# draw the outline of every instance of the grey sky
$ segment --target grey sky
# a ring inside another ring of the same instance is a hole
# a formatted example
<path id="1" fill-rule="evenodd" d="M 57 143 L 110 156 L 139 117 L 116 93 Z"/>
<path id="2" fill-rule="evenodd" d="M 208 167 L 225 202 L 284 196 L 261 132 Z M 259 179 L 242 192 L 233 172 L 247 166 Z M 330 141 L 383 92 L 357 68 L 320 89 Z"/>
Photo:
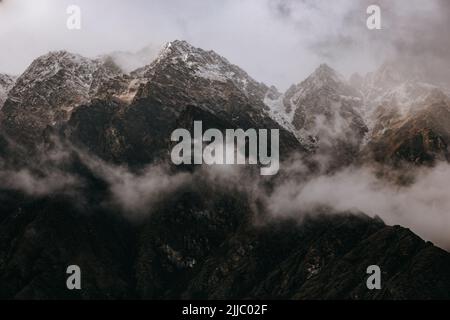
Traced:
<path id="1" fill-rule="evenodd" d="M 157 45 L 176 39 L 182 39 L 205 49 L 213 49 L 244 69 L 257 79 L 284 89 L 291 84 L 301 81 L 321 63 L 326 62 L 346 75 L 356 71 L 365 72 L 371 70 L 385 59 L 392 59 L 399 55 L 415 58 L 411 63 L 428 59 L 436 65 L 436 70 L 448 70 L 450 46 L 447 32 L 450 28 L 450 1 L 440 0 L 423 1 L 419 0 L 374 1 L 364 0 L 223 0 L 219 1 L 201 0 L 4 0 L 0 2 L 0 72 L 18 74 L 24 70 L 34 58 L 51 50 L 64 49 L 88 56 L 94 56 L 116 50 L 129 50 L 136 51 L 149 44 Z M 366 7 L 374 3 L 381 5 L 383 30 L 371 31 L 366 28 Z M 82 31 L 70 31 L 66 29 L 66 7 L 71 4 L 79 5 L 82 10 Z"/>

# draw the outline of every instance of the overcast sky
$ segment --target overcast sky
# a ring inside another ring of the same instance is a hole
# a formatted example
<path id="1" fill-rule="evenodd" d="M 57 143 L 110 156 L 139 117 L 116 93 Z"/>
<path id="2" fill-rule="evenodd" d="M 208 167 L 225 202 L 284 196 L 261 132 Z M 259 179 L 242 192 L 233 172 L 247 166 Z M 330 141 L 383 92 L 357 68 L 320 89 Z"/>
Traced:
<path id="1" fill-rule="evenodd" d="M 193 0 L 0 0 L 0 72 L 20 74 L 34 58 L 51 50 L 63 49 L 89 56 L 94 56 L 116 50 L 128 50 L 135 51 L 149 44 L 158 45 L 176 39 L 184 39 L 196 46 L 214 50 L 243 68 L 257 80 L 283 88 L 302 80 L 322 62 L 326 62 L 347 76 L 356 71 L 365 72 L 371 70 L 385 59 L 390 59 L 399 56 L 412 56 L 422 61 L 426 58 L 439 66 L 435 69 L 449 71 L 450 45 L 450 1 L 442 0 L 425 1 L 421 0 L 372 1 L 364 0 Z M 70 32 L 66 27 L 66 7 L 71 4 L 80 5 L 82 12 L 82 30 Z M 368 30 L 366 26 L 366 9 L 369 4 L 379 4 L 382 10 L 382 30 Z"/>

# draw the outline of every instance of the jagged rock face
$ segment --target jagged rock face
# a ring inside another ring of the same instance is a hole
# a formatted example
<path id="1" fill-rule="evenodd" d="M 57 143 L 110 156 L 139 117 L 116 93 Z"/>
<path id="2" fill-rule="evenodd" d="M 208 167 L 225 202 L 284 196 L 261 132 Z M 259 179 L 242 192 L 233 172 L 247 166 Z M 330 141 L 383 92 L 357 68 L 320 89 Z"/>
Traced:
<path id="1" fill-rule="evenodd" d="M 329 127 L 343 127 L 338 130 L 356 129 L 354 130 L 360 134 L 365 132 L 365 126 L 358 109 L 361 105 L 361 98 L 353 88 L 346 84 L 345 80 L 341 77 L 333 70 L 325 65 L 321 65 L 314 73 L 299 85 L 291 87 L 285 94 L 285 101 L 286 111 L 293 114 L 293 124 L 297 130 L 304 130 L 313 134 L 317 131 L 320 135 L 318 127 L 318 118 L 323 117 L 323 125 Z M 339 121 L 346 121 L 340 125 Z"/>
<path id="2" fill-rule="evenodd" d="M 349 85 L 338 73 L 326 65 L 321 65 L 316 71 L 300 84 L 291 86 L 286 93 L 277 99 L 284 109 L 284 117 L 298 136 L 302 137 L 306 141 L 311 140 L 318 152 L 335 159 L 331 165 L 337 167 L 350 162 L 355 158 L 367 129 L 361 114 L 363 102 L 361 97 L 356 90 Z M 271 103 L 270 99 L 265 101 L 273 106 L 278 103 Z"/>
<path id="3" fill-rule="evenodd" d="M 435 85 L 421 81 L 422 77 L 418 72 L 408 72 L 397 68 L 391 64 L 384 64 L 378 71 L 367 76 L 362 88 L 368 110 L 367 114 L 367 122 L 370 128 L 366 147 L 362 150 L 362 155 L 366 160 L 372 158 L 379 162 L 395 164 L 406 162 L 419 165 L 424 164 L 431 164 L 438 160 L 448 161 L 448 152 L 447 147 L 449 140 L 447 127 L 450 122 L 449 113 L 449 98 L 442 89 Z"/>
<path id="4" fill-rule="evenodd" d="M 166 46 L 155 61 L 149 66 L 134 73 L 135 77 L 148 79 L 147 84 L 136 94 L 136 100 L 142 101 L 151 97 L 153 90 L 161 91 L 171 88 L 172 101 L 167 101 L 169 106 L 176 102 L 178 107 L 174 108 L 174 112 L 180 112 L 185 106 L 192 105 L 216 114 L 220 114 L 236 121 L 246 118 L 255 122 L 262 120 L 271 121 L 263 112 L 267 108 L 262 101 L 268 89 L 265 85 L 258 83 L 239 68 L 231 64 L 224 58 L 212 51 L 207 52 L 193 47 L 182 41 L 175 41 Z M 157 97 L 161 100 L 166 97 Z"/>
<path id="5" fill-rule="evenodd" d="M 105 64 L 66 52 L 61 51 L 50 53 L 35 60 L 23 74 L 18 78 L 16 83 L 9 93 L 8 97 L 2 109 L 2 130 L 16 141 L 29 147 L 39 143 L 44 134 L 44 130 L 49 127 L 54 127 L 68 120 L 75 107 L 87 102 L 98 93 L 100 95 L 115 89 L 111 84 L 117 75 L 116 71 Z"/>
<path id="6" fill-rule="evenodd" d="M 419 165 L 426 164 L 432 164 L 439 160 L 444 161 L 450 160 L 449 148 L 450 140 L 450 132 L 448 124 L 450 123 L 450 103 L 443 101 L 433 103 L 422 109 L 406 117 L 401 117 L 395 114 L 387 120 L 383 128 L 375 128 L 376 130 L 367 146 L 368 150 L 376 161 L 387 163 L 397 163 L 404 161 Z"/>
<path id="7" fill-rule="evenodd" d="M 136 77 L 149 79 L 154 81 L 163 83 L 178 80 L 170 76 L 180 75 L 191 78 L 191 82 L 184 82 L 188 87 L 184 90 L 198 89 L 202 85 L 210 83 L 216 85 L 220 83 L 226 85 L 232 85 L 248 97 L 255 100 L 262 100 L 269 88 L 263 84 L 258 82 L 253 79 L 244 71 L 213 51 L 206 51 L 192 46 L 186 42 L 177 40 L 169 43 L 165 46 L 153 63 L 146 67 L 137 70 L 133 73 Z M 211 109 L 216 106 L 210 106 Z"/>
<path id="8" fill-rule="evenodd" d="M 448 142 L 445 128 L 448 117 L 446 109 L 449 101 L 444 89 L 431 82 L 426 82 L 428 78 L 420 66 L 411 66 L 399 61 L 385 62 L 377 71 L 368 74 L 364 77 L 357 75 L 352 76 L 351 82 L 360 93 L 363 98 L 362 114 L 369 131 L 366 136 L 359 159 L 364 162 L 376 161 L 385 164 L 392 164 L 399 165 L 400 163 L 431 164 L 438 160 L 448 160 L 447 146 Z M 435 113 L 439 114 L 443 119 L 436 118 Z"/>
<path id="9" fill-rule="evenodd" d="M 15 77 L 4 74 L 0 74 L 0 111 L 6 99 L 8 94 L 11 89 L 14 85 L 16 79 Z"/>
<path id="10" fill-rule="evenodd" d="M 374 72 L 367 74 L 364 78 L 360 80 L 358 88 L 364 98 L 364 115 L 366 122 L 371 130 L 377 123 L 377 118 L 380 114 L 380 107 L 388 112 L 397 111 L 401 116 L 405 116 L 423 107 L 433 95 L 436 101 L 437 91 L 443 91 L 442 96 L 446 90 L 440 87 L 431 81 L 427 81 L 423 70 L 416 66 L 405 65 L 398 61 L 396 62 L 387 62 L 380 66 L 380 68 Z"/>
<path id="11" fill-rule="evenodd" d="M 364 94 L 366 99 L 369 103 L 373 101 L 377 102 L 378 99 L 384 95 L 389 91 L 405 82 L 407 79 L 411 79 L 415 78 L 404 70 L 400 70 L 395 63 L 391 62 L 385 62 L 375 72 L 369 73 L 363 78 L 359 84 L 359 88 Z"/>
<path id="12" fill-rule="evenodd" d="M 133 81 L 136 85 L 132 98 L 115 108 L 105 101 L 97 101 L 93 104 L 77 109 L 65 129 L 66 135 L 86 146 L 92 151 L 104 157 L 109 155 L 102 152 L 106 145 L 114 145 L 112 157 L 117 161 L 135 164 L 143 164 L 152 162 L 163 157 L 168 161 L 171 132 L 178 128 L 191 129 L 194 120 L 203 120 L 203 129 L 214 128 L 220 129 L 235 128 L 248 129 L 253 128 L 280 129 L 280 154 L 285 158 L 295 151 L 302 152 L 306 150 L 295 136 L 269 117 L 266 106 L 263 101 L 267 87 L 256 82 L 243 71 L 215 53 L 195 48 L 182 41 L 175 41 L 167 45 L 151 65 L 132 73 Z M 102 118 L 103 127 L 96 127 L 97 115 Z M 87 135 L 90 127 L 93 135 Z M 101 110 L 94 114 L 91 110 Z"/>

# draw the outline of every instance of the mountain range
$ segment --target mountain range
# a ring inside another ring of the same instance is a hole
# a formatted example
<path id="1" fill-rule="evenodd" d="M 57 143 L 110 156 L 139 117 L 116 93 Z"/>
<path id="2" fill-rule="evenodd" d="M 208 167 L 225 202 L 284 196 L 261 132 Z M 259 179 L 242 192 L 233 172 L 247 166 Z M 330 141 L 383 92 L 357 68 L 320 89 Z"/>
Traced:
<path id="1" fill-rule="evenodd" d="M 127 53 L 116 53 L 92 59 L 63 51 L 52 52 L 37 58 L 18 78 L 0 74 L 0 297 L 11 299 L 103 298 L 188 299 L 450 299 L 450 254 L 401 226 L 388 226 L 379 217 L 370 217 L 362 212 L 337 212 L 324 206 L 301 217 L 274 218 L 246 185 L 255 179 L 251 169 L 242 174 L 225 173 L 226 178 L 193 166 L 175 167 L 170 161 L 170 133 L 178 127 L 192 131 L 194 120 L 202 121 L 204 128 L 279 129 L 281 163 L 290 163 L 294 157 L 307 167 L 300 179 L 315 175 L 328 175 L 352 164 L 388 168 L 431 166 L 449 159 L 450 129 L 450 101 L 448 89 L 424 79 L 419 72 L 399 70 L 394 62 L 385 63 L 377 70 L 364 76 L 355 74 L 348 80 L 328 65 L 322 64 L 308 77 L 284 92 L 255 80 L 243 70 L 215 52 L 196 48 L 184 41 L 176 40 L 165 45 L 155 57 L 143 50 L 135 57 Z M 83 271 L 83 291 L 69 291 L 65 286 L 67 265 L 78 264 Z M 380 264 L 383 280 L 383 289 L 371 291 L 366 288 L 366 267 Z M 279 176 L 261 181 L 257 190 L 271 190 L 292 173 L 282 165 Z M 135 69 L 137 61 L 147 64 Z"/>

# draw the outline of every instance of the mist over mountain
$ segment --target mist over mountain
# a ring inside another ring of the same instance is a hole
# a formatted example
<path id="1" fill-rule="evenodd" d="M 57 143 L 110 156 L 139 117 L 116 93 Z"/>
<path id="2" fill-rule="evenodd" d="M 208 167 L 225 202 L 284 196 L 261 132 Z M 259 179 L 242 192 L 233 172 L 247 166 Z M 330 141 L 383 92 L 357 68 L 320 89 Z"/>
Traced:
<path id="1" fill-rule="evenodd" d="M 168 2 L 159 0 L 155 1 L 135 0 L 133 6 L 122 0 L 76 0 L 82 11 L 83 21 L 81 31 L 72 32 L 66 28 L 66 8 L 74 3 L 68 0 L 36 0 L 31 4 L 26 0 L 4 0 L 0 9 L 0 41 L 5 49 L 0 52 L 0 71 L 10 74 L 21 74 L 35 58 L 50 51 L 67 50 L 90 58 L 116 51 L 136 52 L 148 45 L 159 47 L 170 39 L 184 39 L 198 47 L 219 52 L 261 81 L 275 85 L 284 91 L 291 85 L 305 79 L 321 62 L 333 66 L 347 77 L 356 72 L 365 73 L 373 70 L 388 59 L 410 66 L 422 66 L 426 69 L 428 76 L 449 83 L 449 71 L 448 60 L 450 50 L 447 33 L 449 26 L 449 5 L 447 0 L 434 0 L 428 1 L 414 0 L 378 1 L 382 14 L 382 30 L 368 30 L 366 26 L 367 7 L 375 3 L 368 0 L 349 0 L 332 3 L 326 0 L 248 0 L 244 3 L 228 1 L 219 4 L 204 0 L 194 0 L 188 3 L 178 0 Z M 46 39 L 40 41 L 29 39 Z"/>
<path id="2" fill-rule="evenodd" d="M 216 52 L 198 48 L 184 41 L 167 42 L 154 57 L 147 49 L 135 53 L 117 52 L 92 59 L 65 51 L 55 51 L 36 58 L 19 77 L 0 76 L 4 102 L 0 112 L 0 283 L 0 298 L 140 298 L 163 299 L 183 298 L 236 299 L 250 298 L 323 299 L 448 299 L 450 295 L 450 254 L 444 250 L 450 248 L 447 181 L 450 174 L 448 154 L 450 119 L 449 88 L 416 72 L 405 74 L 403 67 L 389 61 L 374 71 L 347 79 L 327 64 L 320 64 L 312 74 L 282 92 L 274 86 L 260 82 Z M 181 127 L 192 133 L 194 121 L 202 121 L 204 131 L 211 128 L 278 129 L 280 133 L 280 172 L 272 177 L 261 177 L 253 166 L 176 166 L 170 161 L 171 131 Z M 83 292 L 68 292 L 65 287 L 65 268 L 71 264 L 80 265 L 85 275 Z M 380 265 L 383 271 L 383 290 L 370 292 L 365 285 L 366 267 L 373 264 Z"/>

